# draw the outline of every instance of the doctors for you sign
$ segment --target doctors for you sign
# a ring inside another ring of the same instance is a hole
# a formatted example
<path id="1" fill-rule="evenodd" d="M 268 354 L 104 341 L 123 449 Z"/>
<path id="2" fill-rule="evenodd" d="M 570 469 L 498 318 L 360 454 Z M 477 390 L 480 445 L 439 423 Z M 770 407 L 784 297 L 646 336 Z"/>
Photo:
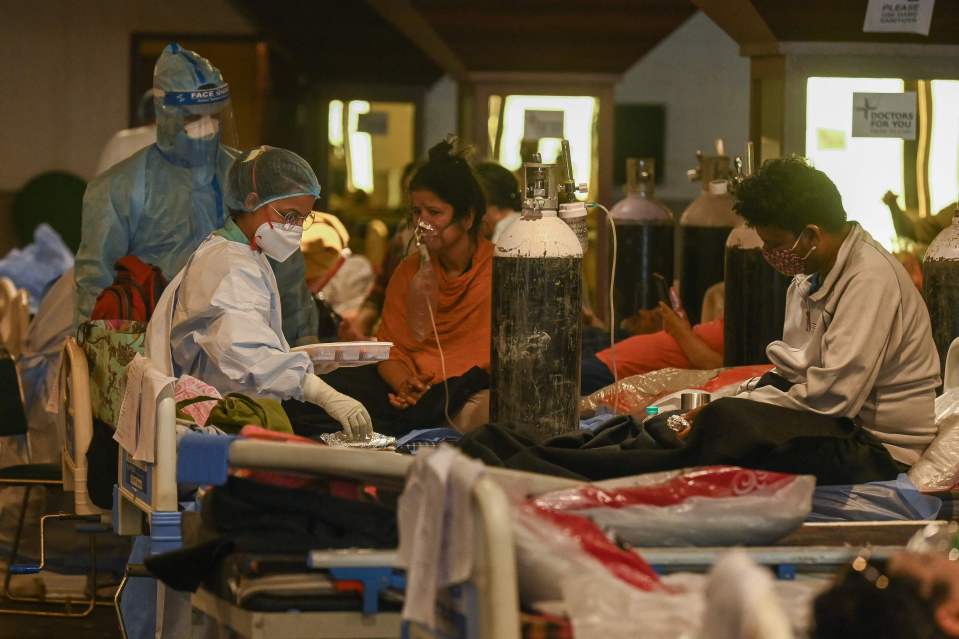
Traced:
<path id="1" fill-rule="evenodd" d="M 908 140 L 916 140 L 916 92 L 905 92 L 901 93 L 853 93 L 852 137 L 902 138 Z"/>

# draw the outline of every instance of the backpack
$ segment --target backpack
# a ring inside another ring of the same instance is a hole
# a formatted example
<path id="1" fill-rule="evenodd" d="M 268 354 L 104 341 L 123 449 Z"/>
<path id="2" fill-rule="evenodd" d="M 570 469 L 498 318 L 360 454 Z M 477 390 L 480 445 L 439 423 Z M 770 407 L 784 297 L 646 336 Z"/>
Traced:
<path id="1" fill-rule="evenodd" d="M 129 255 L 121 258 L 115 263 L 116 277 L 113 284 L 102 291 L 96 300 L 91 316 L 91 320 L 115 319 L 148 322 L 168 282 L 159 268 L 145 263 L 135 256 Z"/>

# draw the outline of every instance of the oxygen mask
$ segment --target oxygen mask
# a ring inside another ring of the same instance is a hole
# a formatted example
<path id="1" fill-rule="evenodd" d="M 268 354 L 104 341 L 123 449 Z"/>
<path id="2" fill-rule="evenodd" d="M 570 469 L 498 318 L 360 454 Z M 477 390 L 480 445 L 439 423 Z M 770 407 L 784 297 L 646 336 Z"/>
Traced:
<path id="1" fill-rule="evenodd" d="M 417 220 L 414 227 L 414 240 L 417 246 L 422 246 L 428 238 L 429 239 L 436 238 L 439 234 L 439 230 L 433 225 L 422 220 Z"/>
<path id="2" fill-rule="evenodd" d="M 441 231 L 436 226 L 417 218 L 413 227 L 413 240 L 419 253 L 419 268 L 412 278 L 407 298 L 407 324 L 414 339 L 418 342 L 423 343 L 433 334 L 443 374 L 444 394 L 444 414 L 448 425 L 452 427 L 452 421 L 449 416 L 449 389 L 447 381 L 445 356 L 439 336 L 434 312 L 438 304 L 438 279 L 429 256 L 426 241 L 438 238 Z"/>
<path id="3" fill-rule="evenodd" d="M 419 257 L 419 267 L 411 282 L 407 304 L 407 321 L 416 341 L 424 341 L 430 335 L 432 307 L 435 309 L 437 289 L 437 277 L 432 265 L 426 243 L 430 239 L 438 237 L 436 226 L 421 220 L 416 220 L 413 229 L 413 238 Z"/>

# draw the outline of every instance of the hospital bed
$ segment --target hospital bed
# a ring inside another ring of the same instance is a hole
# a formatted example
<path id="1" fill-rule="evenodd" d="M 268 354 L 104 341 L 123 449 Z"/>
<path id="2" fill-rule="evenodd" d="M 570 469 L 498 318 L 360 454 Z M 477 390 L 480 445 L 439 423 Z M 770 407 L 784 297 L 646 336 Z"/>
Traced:
<path id="1" fill-rule="evenodd" d="M 436 635 L 419 629 L 414 636 L 515 637 L 519 631 L 519 615 L 508 493 L 528 495 L 575 485 L 569 480 L 491 468 L 472 492 L 478 531 L 475 572 L 467 584 L 444 596 L 440 627 Z M 795 578 L 797 574 L 829 572 L 855 558 L 862 545 L 872 545 L 873 556 L 883 557 L 901 548 L 913 533 L 928 522 L 872 522 L 868 523 L 807 524 L 774 546 L 749 548 L 745 551 L 758 563 L 770 566 L 781 579 Z M 389 452 L 336 449 L 240 439 L 229 445 L 229 467 L 273 471 L 295 471 L 329 477 L 358 480 L 384 488 L 401 489 L 412 459 Z M 397 613 L 281 613 L 249 611 L 202 588 L 193 597 L 193 606 L 241 637 L 398 637 L 402 627 Z M 375 551 L 316 551 L 310 554 L 309 565 L 351 581 L 368 581 L 374 588 L 365 590 L 365 612 L 374 612 L 376 586 L 398 585 L 394 553 Z M 662 573 L 683 571 L 706 572 L 728 548 L 637 548 L 638 552 Z"/>
<path id="2" fill-rule="evenodd" d="M 442 596 L 446 628 L 454 636 L 507 639 L 518 636 L 519 620 L 517 586 L 508 500 L 502 486 L 528 494 L 567 487 L 575 483 L 564 479 L 501 469 L 491 469 L 473 487 L 472 502 L 477 534 L 474 570 L 470 580 Z M 272 612 L 248 610 L 201 587 L 193 597 L 193 606 L 239 637 L 294 639 L 298 637 L 399 637 L 403 631 L 399 611 L 381 611 L 378 595 L 387 588 L 402 589 L 406 580 L 396 566 L 395 553 L 361 549 L 333 552 L 318 548 L 309 555 L 309 567 L 323 571 L 333 579 L 364 584 L 361 610 L 326 612 Z M 214 469 L 212 459 L 203 469 L 208 484 L 224 483 L 229 469 L 303 473 L 324 478 L 354 480 L 400 493 L 413 458 L 391 452 L 347 449 L 197 434 L 186 435 L 179 446 L 209 448 L 212 443 L 228 447 L 227 462 L 227 467 Z M 171 393 L 157 398 L 155 463 L 138 462 L 121 448 L 113 513 L 116 532 L 123 535 L 149 535 L 154 544 L 153 553 L 180 547 L 181 512 L 177 508 L 177 461 L 184 450 L 177 449 L 175 403 Z M 143 574 L 142 567 L 133 566 L 127 576 Z M 116 595 L 118 603 L 127 577 Z"/>
<path id="3" fill-rule="evenodd" d="M 328 572 L 333 578 L 364 583 L 362 611 L 330 612 L 267 612 L 247 610 L 201 587 L 193 597 L 194 607 L 241 637 L 287 639 L 302 637 L 400 637 L 401 621 L 398 611 L 380 612 L 377 595 L 385 588 L 405 586 L 405 581 L 396 567 L 395 553 L 363 550 L 335 551 L 317 550 L 311 553 L 308 562 L 311 568 Z M 515 569 L 508 502 L 502 489 L 491 475 L 478 480 L 472 494 L 477 534 L 476 560 L 471 581 L 461 587 L 446 609 L 456 619 L 448 618 L 447 623 L 455 628 L 469 618 L 475 627 L 468 636 L 506 639 L 517 636 L 519 625 Z M 390 452 L 353 450 L 239 439 L 229 443 L 229 468 L 302 473 L 342 479 L 352 479 L 387 488 L 401 489 L 412 459 Z M 176 452 L 173 446 L 165 452 L 158 448 L 157 465 L 140 464 L 144 473 L 138 480 L 130 460 L 122 461 L 118 502 L 119 519 L 132 524 L 137 510 L 149 514 L 152 521 L 171 512 L 158 511 L 152 495 L 160 496 L 163 473 L 158 471 Z M 532 476 L 518 481 L 532 487 L 568 485 L 568 482 Z M 503 480 L 514 479 L 520 473 L 506 472 Z M 163 426 L 157 425 L 158 443 L 163 439 Z M 171 528 L 165 540 L 176 537 Z M 120 526 L 121 532 L 130 533 L 131 528 Z M 191 445 L 188 436 L 182 445 Z M 136 486 L 150 487 L 149 492 Z"/>
<path id="4" fill-rule="evenodd" d="M 477 534 L 474 572 L 469 582 L 443 595 L 440 629 L 435 633 L 402 627 L 398 612 L 380 610 L 379 593 L 386 588 L 403 589 L 402 573 L 396 570 L 395 552 L 359 550 L 331 552 L 320 548 L 310 554 L 309 566 L 337 578 L 365 584 L 361 611 L 321 612 L 273 612 L 249 610 L 202 587 L 192 598 L 194 607 L 240 637 L 393 637 L 404 634 L 421 637 L 518 637 L 520 623 L 508 495 L 532 495 L 570 486 L 578 482 L 491 467 L 473 490 L 472 498 Z M 774 546 L 746 548 L 755 562 L 771 567 L 781 579 L 792 579 L 798 574 L 829 572 L 853 559 L 863 545 L 870 545 L 874 557 L 884 557 L 902 548 L 911 536 L 928 522 L 859 522 L 849 523 L 806 524 Z M 155 464 L 141 464 L 122 454 L 114 513 L 119 533 L 138 534 L 145 514 L 151 536 L 169 549 L 178 546 L 180 516 L 176 507 L 176 476 L 175 407 L 171 396 L 159 399 Z M 303 473 L 329 478 L 350 479 L 385 488 L 401 490 L 413 459 L 390 452 L 341 449 L 244 439 L 229 442 L 228 468 Z M 636 548 L 637 552 L 661 572 L 707 571 L 728 548 Z M 226 467 L 219 475 L 226 478 Z"/>
<path id="5" fill-rule="evenodd" d="M 903 548 L 913 535 L 927 526 L 947 526 L 947 521 L 878 521 L 863 522 L 807 523 L 775 544 L 768 546 L 750 546 L 741 548 L 755 563 L 769 567 L 781 579 L 794 579 L 799 573 L 831 573 L 855 559 L 864 547 L 869 547 L 871 558 L 886 559 Z M 665 574 L 676 572 L 706 572 L 728 551 L 728 547 L 681 547 L 677 548 L 634 548 L 645 560 L 659 572 Z"/>
<path id="6" fill-rule="evenodd" d="M 936 521 L 875 521 L 807 523 L 774 545 L 767 547 L 748 547 L 743 549 L 756 563 L 770 567 L 780 578 L 791 579 L 799 572 L 830 572 L 854 559 L 863 547 L 870 547 L 870 557 L 883 560 L 903 548 L 914 534 L 928 525 L 945 526 L 948 522 L 941 519 Z M 661 572 L 707 571 L 728 548 L 694 548 L 635 548 L 637 552 Z M 943 393 L 959 388 L 959 337 L 950 346 L 944 368 Z M 957 495 L 953 492 L 935 495 L 944 501 L 942 512 L 949 517 L 958 511 L 954 502 Z"/>
<path id="7" fill-rule="evenodd" d="M 476 483 L 472 492 L 473 515 L 477 532 L 473 572 L 469 581 L 441 595 L 440 636 L 453 636 L 508 639 L 519 635 L 519 612 L 509 504 L 504 487 L 527 494 L 566 487 L 576 483 L 568 480 L 501 469 L 490 469 Z M 194 606 L 244 637 L 400 637 L 399 613 L 378 613 L 374 623 L 370 615 L 375 611 L 376 589 L 395 580 L 395 553 L 360 551 L 313 551 L 308 561 L 312 568 L 325 570 L 337 578 L 365 582 L 363 614 L 299 613 L 295 614 L 246 612 L 202 589 L 193 597 Z M 332 478 L 357 480 L 369 485 L 401 491 L 413 459 L 393 452 L 340 449 L 240 439 L 230 445 L 229 464 L 231 468 L 270 471 L 292 471 Z M 435 636 L 417 628 L 418 637 Z M 312 624 L 311 614 L 323 625 Z"/>

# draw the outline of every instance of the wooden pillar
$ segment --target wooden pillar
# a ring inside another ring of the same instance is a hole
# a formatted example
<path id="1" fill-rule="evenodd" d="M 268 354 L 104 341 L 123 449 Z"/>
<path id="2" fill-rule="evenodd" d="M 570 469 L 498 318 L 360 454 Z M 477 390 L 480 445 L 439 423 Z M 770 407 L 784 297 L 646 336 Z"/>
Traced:
<path id="1" fill-rule="evenodd" d="M 784 117 L 785 109 L 785 57 L 772 55 L 751 58 L 750 99 L 750 139 L 754 141 L 757 156 L 756 161 L 758 167 L 764 160 L 782 157 L 785 141 Z"/>

